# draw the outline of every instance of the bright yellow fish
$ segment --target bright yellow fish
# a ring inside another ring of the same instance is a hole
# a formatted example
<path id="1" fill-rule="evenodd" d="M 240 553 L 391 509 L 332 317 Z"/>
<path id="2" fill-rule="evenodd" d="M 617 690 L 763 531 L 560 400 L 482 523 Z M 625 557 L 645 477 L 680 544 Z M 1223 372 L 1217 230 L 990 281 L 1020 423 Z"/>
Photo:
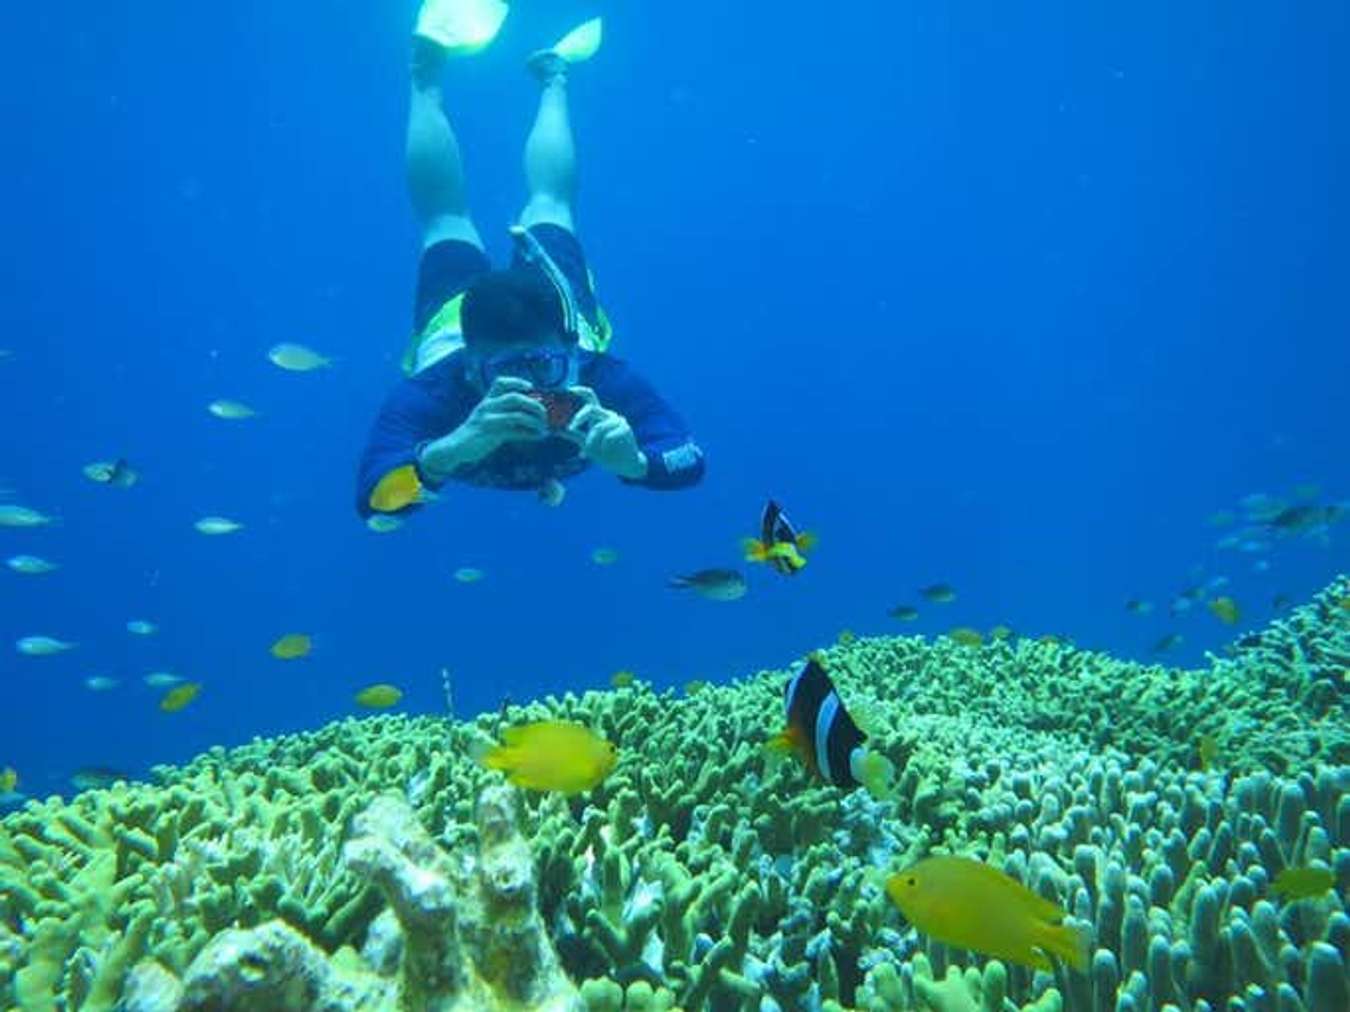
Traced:
<path id="1" fill-rule="evenodd" d="M 1091 937 L 1087 929 L 1064 925 L 1065 911 L 996 869 L 976 860 L 953 856 L 933 856 L 920 861 L 887 879 L 886 892 L 913 927 L 943 943 L 975 951 L 1035 969 L 1052 970 L 1047 954 L 1053 954 L 1080 972 L 1087 970 Z"/>
<path id="2" fill-rule="evenodd" d="M 411 504 L 421 501 L 423 497 L 423 487 L 414 466 L 410 464 L 396 468 L 384 475 L 371 494 L 369 500 L 370 509 L 384 513 L 395 512 Z"/>
<path id="3" fill-rule="evenodd" d="M 177 686 L 166 693 L 159 703 L 159 708 L 164 712 L 176 712 L 181 710 L 194 700 L 202 689 L 201 683 L 192 682 Z"/>
<path id="4" fill-rule="evenodd" d="M 358 705 L 373 709 L 382 709 L 391 707 L 397 704 L 402 696 L 401 690 L 394 686 L 386 683 L 377 683 L 362 690 L 355 695 L 355 700 Z"/>
<path id="5" fill-rule="evenodd" d="M 269 651 L 273 657 L 284 660 L 299 659 L 309 654 L 312 648 L 312 640 L 309 635 L 297 633 L 282 635 L 270 648 Z"/>
<path id="6" fill-rule="evenodd" d="M 516 786 L 543 791 L 556 791 L 570 795 L 593 789 L 612 771 L 617 761 L 617 750 L 614 745 L 580 724 L 562 721 L 543 721 L 504 729 L 503 742 L 486 750 L 479 760 L 484 767 L 505 772 L 509 781 Z"/>

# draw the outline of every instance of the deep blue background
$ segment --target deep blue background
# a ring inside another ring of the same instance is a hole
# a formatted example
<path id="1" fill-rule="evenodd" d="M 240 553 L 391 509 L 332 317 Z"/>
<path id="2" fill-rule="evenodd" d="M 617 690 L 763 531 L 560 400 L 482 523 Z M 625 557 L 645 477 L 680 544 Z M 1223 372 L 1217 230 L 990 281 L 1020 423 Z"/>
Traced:
<path id="1" fill-rule="evenodd" d="M 1345 4 L 1142 3 L 1103 12 L 1092 5 L 921 2 L 837 7 L 812 3 L 519 3 L 494 48 L 449 70 L 447 97 L 467 154 L 477 220 L 497 255 L 523 198 L 518 159 L 535 97 L 521 57 L 589 14 L 606 14 L 606 46 L 571 86 L 584 175 L 578 222 L 618 335 L 616 347 L 681 406 L 708 452 L 709 477 L 697 491 L 659 496 L 587 475 L 557 511 L 520 496 L 455 490 L 399 533 L 373 535 L 351 509 L 354 463 L 407 337 L 417 241 L 404 193 L 401 161 L 410 4 L 94 4 L 9 10 L 0 69 L 4 148 L 0 360 L 0 486 L 63 521 L 42 531 L 0 529 L 0 552 L 47 555 L 64 568 L 41 578 L 0 571 L 0 640 L 44 632 L 81 644 L 61 658 L 0 658 L 4 713 L 0 757 L 38 794 L 60 789 L 72 768 L 95 763 L 133 769 L 350 713 L 352 691 L 376 680 L 402 685 L 410 711 L 441 709 L 439 666 L 452 668 L 461 713 L 553 690 L 601 685 L 621 666 L 664 685 L 773 668 L 837 635 L 1005 623 L 1138 657 L 1174 626 L 1187 637 L 1175 658 L 1197 662 L 1233 634 L 1202 610 L 1177 623 L 1124 613 L 1132 595 L 1163 601 L 1193 578 L 1229 574 L 1247 626 L 1266 620 L 1274 592 L 1305 596 L 1348 563 L 1344 526 L 1327 549 L 1304 541 L 1279 546 L 1264 577 L 1249 573 L 1251 558 L 1216 552 L 1204 517 L 1248 494 L 1315 480 L 1330 498 L 1347 496 L 1345 392 L 1350 346 Z M 745 600 L 721 605 L 664 589 L 670 573 L 734 561 L 769 492 L 822 539 L 807 571 L 791 582 L 757 568 Z M 187 711 L 164 716 L 140 676 L 167 667 L 207 686 Z M 264 352 L 278 340 L 302 341 L 338 358 L 333 370 L 300 376 L 275 369 Z M 902 628 L 885 611 L 935 579 L 954 583 L 959 599 Z M 125 454 L 144 475 L 130 491 L 88 483 L 80 466 Z M 314 655 L 289 665 L 268 657 L 267 645 L 288 630 L 314 634 Z M 249 423 L 223 423 L 204 410 L 215 397 L 242 398 L 265 413 Z M 191 523 L 218 512 L 248 525 L 232 538 L 202 538 Z M 95 673 L 124 679 L 117 692 L 93 696 L 81 683 Z M 162 624 L 151 639 L 124 631 L 133 616 Z M 622 553 L 607 570 L 588 561 L 598 544 Z M 450 578 L 464 564 L 487 572 L 474 586 Z"/>

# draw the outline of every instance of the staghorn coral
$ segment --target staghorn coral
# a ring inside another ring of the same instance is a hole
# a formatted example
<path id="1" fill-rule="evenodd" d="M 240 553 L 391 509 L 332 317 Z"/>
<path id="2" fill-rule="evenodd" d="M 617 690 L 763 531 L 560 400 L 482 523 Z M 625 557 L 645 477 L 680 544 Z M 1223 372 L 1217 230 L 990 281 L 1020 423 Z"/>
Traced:
<path id="1" fill-rule="evenodd" d="M 157 770 L 158 785 L 131 785 L 31 806 L 0 823 L 0 1007 L 178 1009 L 190 980 L 210 994 L 228 988 L 220 953 L 256 954 L 232 965 L 296 966 L 309 1007 L 395 1008 L 400 991 L 453 1002 L 488 978 L 529 1005 L 532 985 L 502 977 L 491 926 L 499 916 L 519 929 L 512 945 L 559 961 L 545 979 L 588 1009 L 1159 1009 L 1163 1007 L 1344 1010 L 1350 925 L 1343 901 L 1350 884 L 1350 724 L 1343 664 L 1350 653 L 1350 617 L 1338 603 L 1350 590 L 1345 580 L 1194 672 L 1128 663 L 1054 644 L 1002 639 L 977 648 L 911 638 L 856 640 L 826 657 L 849 704 L 870 711 L 875 746 L 903 769 L 889 803 L 812 784 L 795 765 L 768 766 L 758 745 L 780 720 L 782 673 L 770 672 L 683 698 L 641 686 L 546 699 L 466 723 L 388 717 L 338 723 L 312 732 L 209 753 L 183 768 Z M 905 926 L 879 889 L 886 871 L 933 849 L 986 858 L 1093 926 L 1097 948 L 1088 974 L 1034 972 L 947 948 Z M 586 721 L 621 747 L 616 772 L 582 800 L 527 794 L 515 816 L 484 819 L 479 797 L 498 779 L 467 760 L 470 739 L 510 723 L 547 717 Z M 1270 888 L 1281 868 L 1321 862 L 1336 876 L 1332 894 L 1288 903 Z M 407 927 L 420 921 L 397 882 L 417 880 L 447 902 L 415 942 Z M 474 906 L 465 884 L 501 854 L 500 903 Z M 1222 747 L 1212 770 L 1198 769 L 1197 734 L 1214 734 Z M 399 815 L 369 807 L 384 795 L 406 799 Z M 342 843 L 368 853 L 344 865 Z"/>

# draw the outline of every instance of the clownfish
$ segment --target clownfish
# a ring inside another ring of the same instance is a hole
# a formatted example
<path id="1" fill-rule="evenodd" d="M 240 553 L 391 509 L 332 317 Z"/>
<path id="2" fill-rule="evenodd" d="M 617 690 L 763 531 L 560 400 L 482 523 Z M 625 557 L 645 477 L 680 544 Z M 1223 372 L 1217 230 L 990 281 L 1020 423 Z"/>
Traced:
<path id="1" fill-rule="evenodd" d="M 817 540 L 814 534 L 807 532 L 797 533 L 778 503 L 771 499 L 766 504 L 762 513 L 760 538 L 744 538 L 743 547 L 746 561 L 766 562 L 782 575 L 794 575 L 806 566 L 807 561 L 803 553 L 810 551 L 815 545 Z"/>
<path id="2" fill-rule="evenodd" d="M 879 801 L 891 796 L 891 785 L 895 772 L 894 764 L 884 756 L 865 748 L 866 736 L 845 707 L 819 659 L 811 655 L 794 671 L 785 688 L 786 727 L 767 741 L 765 748 L 772 755 L 795 753 L 811 773 L 836 786 L 847 789 L 863 786 Z"/>

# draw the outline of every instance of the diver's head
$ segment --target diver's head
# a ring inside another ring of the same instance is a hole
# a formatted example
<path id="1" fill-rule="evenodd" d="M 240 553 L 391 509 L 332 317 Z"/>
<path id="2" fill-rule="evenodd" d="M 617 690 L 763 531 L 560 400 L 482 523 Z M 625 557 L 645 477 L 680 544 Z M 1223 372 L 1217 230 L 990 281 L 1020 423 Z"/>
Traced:
<path id="1" fill-rule="evenodd" d="M 540 388 L 557 388 L 576 382 L 576 343 L 566 330 L 561 302 L 557 291 L 538 270 L 516 267 L 504 270 L 494 270 L 481 275 L 467 288 L 461 309 L 461 326 L 467 353 L 467 373 L 470 381 L 484 391 L 500 375 L 517 376 Z"/>

